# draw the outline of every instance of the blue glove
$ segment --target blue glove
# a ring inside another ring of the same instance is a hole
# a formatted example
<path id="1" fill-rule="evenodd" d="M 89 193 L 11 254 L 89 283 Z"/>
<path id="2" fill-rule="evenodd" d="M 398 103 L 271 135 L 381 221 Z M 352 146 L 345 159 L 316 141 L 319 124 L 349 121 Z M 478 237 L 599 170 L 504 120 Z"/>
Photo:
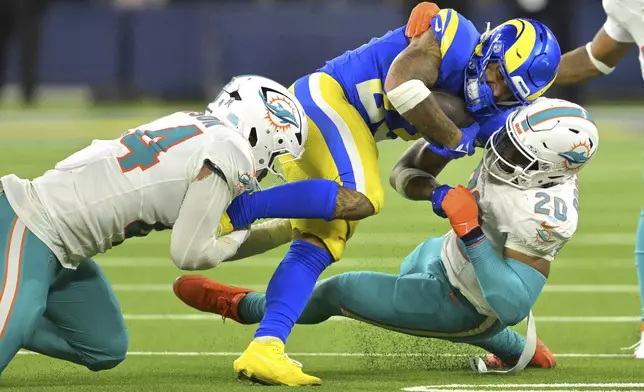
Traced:
<path id="1" fill-rule="evenodd" d="M 310 179 L 281 185 L 255 192 L 251 194 L 247 192 L 243 193 L 231 201 L 227 211 L 232 224 L 235 229 L 243 229 L 258 219 L 271 218 L 310 219 L 324 219 L 328 221 L 333 219 L 339 187 L 338 182 L 322 179 Z"/>
<path id="2" fill-rule="evenodd" d="M 480 129 L 479 124 L 475 121 L 472 125 L 461 129 L 462 137 L 457 147 L 453 149 L 447 148 L 449 147 L 430 144 L 429 149 L 436 154 L 448 159 L 458 159 L 467 156 L 473 155 L 475 152 L 475 145 L 476 137 Z"/>
<path id="3" fill-rule="evenodd" d="M 435 214 L 443 218 L 447 218 L 447 216 L 442 208 L 442 204 L 443 200 L 449 191 L 453 189 L 450 185 L 441 185 L 437 187 L 432 191 L 432 207 Z"/>
<path id="4" fill-rule="evenodd" d="M 249 226 L 255 220 L 253 216 L 253 210 L 251 200 L 250 192 L 244 192 L 232 200 L 226 211 L 230 219 L 233 226 L 236 230 Z"/>

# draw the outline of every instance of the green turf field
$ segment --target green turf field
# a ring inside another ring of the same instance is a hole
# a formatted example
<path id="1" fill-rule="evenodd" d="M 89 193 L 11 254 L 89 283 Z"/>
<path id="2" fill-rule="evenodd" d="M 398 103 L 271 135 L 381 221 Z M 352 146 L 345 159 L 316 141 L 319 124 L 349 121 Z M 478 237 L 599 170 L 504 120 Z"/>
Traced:
<path id="1" fill-rule="evenodd" d="M 514 377 L 477 376 L 468 369 L 465 356 L 477 352 L 469 348 L 432 340 L 413 338 L 350 321 L 331 321 L 319 326 L 296 326 L 287 348 L 293 357 L 303 362 L 307 371 L 323 378 L 322 390 L 355 391 L 394 391 L 417 386 L 440 386 L 426 390 L 505 390 L 500 387 L 444 386 L 448 384 L 549 384 L 540 386 L 508 386 L 504 389 L 535 390 L 572 390 L 572 383 L 604 383 L 598 386 L 575 386 L 576 390 L 644 390 L 644 385 L 621 385 L 617 384 L 644 382 L 644 361 L 635 361 L 619 348 L 633 344 L 638 338 L 640 309 L 633 255 L 634 235 L 643 195 L 642 172 L 643 133 L 632 132 L 644 118 L 631 110 L 627 114 L 599 111 L 601 142 L 597 156 L 580 175 L 581 219 L 577 234 L 555 262 L 549 283 L 534 309 L 539 335 L 558 356 L 559 366 L 553 370 L 528 370 Z M 33 355 L 20 354 L 0 378 L 1 391 L 224 391 L 251 388 L 235 380 L 231 363 L 250 341 L 255 327 L 244 327 L 190 310 L 173 296 L 171 284 L 180 273 L 169 259 L 169 234 L 156 232 L 145 239 L 133 239 L 98 258 L 115 288 L 128 324 L 131 343 L 128 359 L 114 370 L 96 374 L 72 364 Z M 37 176 L 70 153 L 86 145 L 93 138 L 116 138 L 125 130 L 148 121 L 166 112 L 152 108 L 90 110 L 82 108 L 38 111 L 0 110 L 0 174 L 12 172 L 28 178 Z M 384 211 L 362 223 L 357 234 L 350 242 L 343 260 L 330 268 L 325 276 L 349 270 L 373 270 L 396 273 L 403 257 L 426 237 L 444 234 L 449 225 L 432 214 L 430 204 L 415 203 L 398 197 L 387 185 Z M 282 248 L 258 258 L 221 266 L 207 275 L 226 282 L 263 290 L 286 248 Z M 466 182 L 477 159 L 472 158 L 452 163 L 441 180 L 453 184 Z M 401 141 L 381 144 L 381 168 L 383 180 L 406 146 Z"/>

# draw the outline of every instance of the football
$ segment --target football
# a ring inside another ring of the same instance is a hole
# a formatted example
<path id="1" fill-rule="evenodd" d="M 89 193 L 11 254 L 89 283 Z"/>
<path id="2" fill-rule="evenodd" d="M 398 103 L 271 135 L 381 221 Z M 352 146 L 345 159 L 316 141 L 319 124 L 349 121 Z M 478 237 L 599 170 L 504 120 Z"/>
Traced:
<path id="1" fill-rule="evenodd" d="M 466 127 L 472 124 L 474 120 L 470 113 L 466 110 L 466 105 L 463 99 L 451 93 L 441 90 L 432 90 L 432 92 L 442 110 L 454 123 L 457 127 L 462 128 Z"/>

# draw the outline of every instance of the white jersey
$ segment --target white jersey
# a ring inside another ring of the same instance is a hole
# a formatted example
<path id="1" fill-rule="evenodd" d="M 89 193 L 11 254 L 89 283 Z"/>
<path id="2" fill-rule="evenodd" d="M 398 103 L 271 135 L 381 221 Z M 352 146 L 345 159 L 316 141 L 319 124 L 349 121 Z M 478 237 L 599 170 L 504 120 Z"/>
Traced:
<path id="1" fill-rule="evenodd" d="M 548 188 L 521 190 L 500 182 L 491 177 L 480 164 L 472 175 L 468 186 L 478 200 L 479 210 L 479 221 L 486 237 L 498 254 L 502 257 L 504 248 L 508 248 L 530 256 L 540 257 L 549 261 L 553 260 L 558 252 L 572 236 L 576 229 L 578 220 L 578 193 L 575 180 Z M 450 283 L 462 293 L 477 309 L 482 315 L 495 316 L 494 312 L 485 300 L 475 275 L 474 268 L 464 255 L 464 250 L 460 248 L 461 243 L 454 231 L 449 231 L 443 244 L 442 258 Z"/>
<path id="2" fill-rule="evenodd" d="M 215 243 L 219 219 L 232 199 L 254 183 L 254 163 L 250 145 L 239 133 L 222 125 L 216 118 L 195 112 L 179 112 L 126 132 L 121 138 L 112 140 L 96 140 L 88 147 L 68 157 L 42 176 L 30 181 L 9 174 L 1 179 L 4 190 L 13 209 L 30 230 L 52 249 L 63 266 L 73 269 L 83 260 L 103 252 L 133 236 L 144 236 L 153 230 L 172 228 L 183 215 L 182 233 L 172 234 L 172 254 L 192 255 L 196 254 L 180 247 L 191 246 L 204 250 L 210 242 Z M 196 180 L 206 161 L 214 174 L 204 179 Z M 196 237 L 202 234 L 205 245 L 194 242 Z M 206 233 L 191 233 L 197 226 Z"/>
<path id="3" fill-rule="evenodd" d="M 603 0 L 603 6 L 607 16 L 607 20 L 603 27 L 607 34 L 615 41 L 629 43 L 634 42 L 639 48 L 639 58 L 643 79 L 644 76 L 644 0 Z"/>

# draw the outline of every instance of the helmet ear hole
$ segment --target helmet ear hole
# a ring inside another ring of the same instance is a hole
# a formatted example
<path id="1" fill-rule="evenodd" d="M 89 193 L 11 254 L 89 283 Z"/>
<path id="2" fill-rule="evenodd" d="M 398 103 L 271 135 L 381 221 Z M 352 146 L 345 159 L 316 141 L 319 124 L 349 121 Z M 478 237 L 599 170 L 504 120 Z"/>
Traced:
<path id="1" fill-rule="evenodd" d="M 251 146 L 251 147 L 255 147 L 257 144 L 258 140 L 257 131 L 255 127 L 252 127 L 249 135 L 248 140 Z"/>
<path id="2" fill-rule="evenodd" d="M 229 92 L 230 97 L 235 100 L 238 101 L 242 100 L 241 99 L 241 97 L 238 91 L 234 91 L 230 93 Z"/>

